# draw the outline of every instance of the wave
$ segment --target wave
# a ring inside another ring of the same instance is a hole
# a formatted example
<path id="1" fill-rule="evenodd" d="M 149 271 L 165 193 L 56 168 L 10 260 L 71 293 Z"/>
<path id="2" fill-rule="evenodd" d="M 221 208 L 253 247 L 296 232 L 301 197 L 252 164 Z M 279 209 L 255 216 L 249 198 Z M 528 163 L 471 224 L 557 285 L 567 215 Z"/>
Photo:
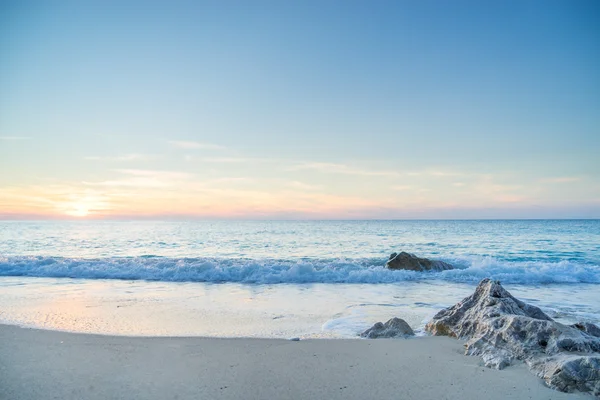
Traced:
<path id="1" fill-rule="evenodd" d="M 168 258 L 148 256 L 129 258 L 108 258 L 86 259 L 54 257 L 16 256 L 12 257 L 0 257 L 0 276 L 18 276 L 64 278 L 137 280 L 182 282 L 231 282 L 261 284 L 294 283 L 390 283 L 408 281 L 442 280 L 456 282 L 476 282 L 487 277 L 500 280 L 504 283 L 523 284 L 558 283 L 600 283 L 600 266 L 567 261 L 553 262 L 531 261 L 504 261 L 489 257 L 467 257 L 455 259 L 444 259 L 457 267 L 453 270 L 437 272 L 390 271 L 383 266 L 385 259 L 307 259 L 287 260 L 265 259 L 260 260 L 205 258 Z"/>

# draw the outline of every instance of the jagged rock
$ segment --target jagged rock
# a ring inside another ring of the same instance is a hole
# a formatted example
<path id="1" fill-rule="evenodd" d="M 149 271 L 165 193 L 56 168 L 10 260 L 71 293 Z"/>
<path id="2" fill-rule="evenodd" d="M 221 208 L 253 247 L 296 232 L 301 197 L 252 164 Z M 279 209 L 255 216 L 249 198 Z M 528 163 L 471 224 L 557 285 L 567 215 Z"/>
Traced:
<path id="1" fill-rule="evenodd" d="M 564 325 L 553 320 L 537 307 L 529 305 L 515 298 L 496 281 L 485 279 L 478 284 L 474 294 L 464 299 L 452 307 L 442 310 L 427 324 L 425 330 L 435 335 L 451 336 L 466 340 L 466 354 L 481 356 L 486 366 L 501 369 L 517 360 L 524 360 L 533 372 L 544 379 L 548 385 L 559 390 L 568 391 L 578 390 L 590 392 L 595 395 L 600 395 L 600 373 L 598 369 L 600 357 L 600 338 L 595 336 L 597 327 L 593 324 L 581 323 L 577 327 Z"/>
<path id="2" fill-rule="evenodd" d="M 453 266 L 442 261 L 436 260 L 432 260 L 425 258 L 421 258 L 406 252 L 401 252 L 399 253 L 392 253 L 386 264 L 386 268 L 393 270 L 429 271 L 440 271 L 453 269 Z"/>
<path id="3" fill-rule="evenodd" d="M 589 334 L 596 337 L 600 337 L 600 327 L 588 322 L 581 322 L 571 325 L 571 326 Z"/>
<path id="4" fill-rule="evenodd" d="M 388 338 L 412 336 L 415 334 L 412 329 L 407 322 L 402 319 L 398 318 L 393 318 L 384 323 L 378 322 L 372 327 L 362 333 L 360 337 L 364 337 L 372 339 L 379 338 Z"/>
<path id="5" fill-rule="evenodd" d="M 564 392 L 572 392 L 576 391 L 589 392 L 595 396 L 600 396 L 600 355 L 592 356 L 560 354 L 558 356 L 538 359 L 532 358 L 528 363 L 533 372 L 541 378 L 551 387 Z"/>

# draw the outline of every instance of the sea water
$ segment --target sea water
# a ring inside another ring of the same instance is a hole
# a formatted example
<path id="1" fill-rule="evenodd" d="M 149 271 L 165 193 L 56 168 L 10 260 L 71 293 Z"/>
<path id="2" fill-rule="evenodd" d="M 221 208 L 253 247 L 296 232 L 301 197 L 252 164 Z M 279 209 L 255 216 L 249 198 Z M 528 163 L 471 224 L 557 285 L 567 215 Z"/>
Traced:
<path id="1" fill-rule="evenodd" d="M 373 324 L 398 315 L 419 330 L 440 309 L 455 303 L 471 293 L 477 283 L 486 276 L 498 280 L 517 297 L 538 306 L 558 320 L 569 323 L 581 320 L 600 323 L 600 220 L 546 220 L 486 221 L 209 221 L 175 222 L 138 221 L 0 222 L 0 323 L 101 334 L 242 337 L 353 337 Z M 405 251 L 451 263 L 457 269 L 439 272 L 390 271 L 384 267 L 390 252 Z"/>

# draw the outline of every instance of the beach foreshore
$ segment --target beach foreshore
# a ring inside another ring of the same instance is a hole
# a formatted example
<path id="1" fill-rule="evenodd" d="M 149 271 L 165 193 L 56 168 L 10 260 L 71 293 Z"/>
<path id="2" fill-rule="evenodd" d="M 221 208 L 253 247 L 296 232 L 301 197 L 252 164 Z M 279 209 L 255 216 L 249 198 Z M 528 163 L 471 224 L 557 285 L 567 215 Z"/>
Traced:
<path id="1" fill-rule="evenodd" d="M 235 339 L 188 337 L 137 337 L 93 335 L 23 328 L 0 324 L 0 400 L 39 399 L 179 399 L 409 399 L 592 399 L 589 395 L 561 393 L 548 388 L 523 365 L 516 365 L 500 371 L 483 367 L 479 358 L 464 356 L 463 342 L 445 337 L 423 337 L 407 339 L 317 339 L 294 341 L 275 339 Z"/>

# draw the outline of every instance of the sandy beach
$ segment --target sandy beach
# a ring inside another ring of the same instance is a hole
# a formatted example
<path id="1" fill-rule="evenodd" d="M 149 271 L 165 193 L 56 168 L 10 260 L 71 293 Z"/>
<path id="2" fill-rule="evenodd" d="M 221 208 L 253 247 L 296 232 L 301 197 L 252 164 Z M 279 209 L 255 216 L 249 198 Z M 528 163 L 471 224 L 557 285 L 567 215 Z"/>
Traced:
<path id="1" fill-rule="evenodd" d="M 428 337 L 408 339 L 352 340 L 303 340 L 298 342 L 273 339 L 243 339 L 103 336 L 31 329 L 0 324 L 0 400 L 61 399 L 316 399 L 322 398 L 335 399 L 545 399 L 590 398 L 589 396 L 560 393 L 546 387 L 522 365 L 499 371 L 482 367 L 478 358 L 463 355 L 461 341 L 443 337 Z"/>

